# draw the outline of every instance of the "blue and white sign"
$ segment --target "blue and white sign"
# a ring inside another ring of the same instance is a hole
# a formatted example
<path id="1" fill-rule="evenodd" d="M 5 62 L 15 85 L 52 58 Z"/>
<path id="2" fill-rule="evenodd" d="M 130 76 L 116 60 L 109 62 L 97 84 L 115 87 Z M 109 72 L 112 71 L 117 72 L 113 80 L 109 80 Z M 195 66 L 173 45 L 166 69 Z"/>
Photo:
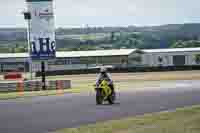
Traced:
<path id="1" fill-rule="evenodd" d="M 45 60 L 52 59 L 56 57 L 56 51 L 55 32 L 54 14 L 53 11 L 53 1 L 51 0 L 27 0 L 27 4 L 28 10 L 31 14 L 30 27 L 30 51 L 30 55 L 33 61 L 34 60 Z"/>
<path id="2" fill-rule="evenodd" d="M 38 40 L 35 40 L 31 42 L 31 58 L 34 60 L 38 60 L 36 59 L 43 60 L 55 58 L 56 51 L 56 47 L 55 42 L 54 40 L 50 40 L 50 38 L 38 38 Z"/>

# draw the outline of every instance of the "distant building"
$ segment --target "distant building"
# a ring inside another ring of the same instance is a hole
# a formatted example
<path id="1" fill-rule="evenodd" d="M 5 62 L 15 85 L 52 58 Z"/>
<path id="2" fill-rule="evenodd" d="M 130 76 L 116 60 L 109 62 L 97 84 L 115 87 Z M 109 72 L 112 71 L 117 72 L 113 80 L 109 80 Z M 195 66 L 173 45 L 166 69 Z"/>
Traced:
<path id="1" fill-rule="evenodd" d="M 56 59 L 48 61 L 47 67 L 48 71 L 63 70 L 86 69 L 95 68 L 99 66 L 106 65 L 106 66 L 123 68 L 132 67 L 143 67 L 147 66 L 154 67 L 161 66 L 165 67 L 170 66 L 200 65 L 200 48 L 177 48 L 175 49 L 158 49 L 148 50 L 126 49 L 107 50 L 85 51 L 59 52 L 56 53 Z M 0 56 L 0 72 L 15 70 L 22 71 L 29 71 L 28 53 L 9 53 L 5 54 L 1 53 Z M 40 62 L 33 62 L 33 71 L 40 71 Z"/>

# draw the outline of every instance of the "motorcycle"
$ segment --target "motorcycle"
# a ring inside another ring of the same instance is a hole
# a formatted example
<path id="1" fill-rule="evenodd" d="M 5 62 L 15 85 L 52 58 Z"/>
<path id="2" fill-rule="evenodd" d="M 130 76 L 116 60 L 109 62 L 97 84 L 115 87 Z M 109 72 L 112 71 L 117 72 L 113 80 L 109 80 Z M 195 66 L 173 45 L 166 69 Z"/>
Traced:
<path id="1" fill-rule="evenodd" d="M 112 92 L 112 89 L 111 89 L 108 81 L 104 80 L 102 80 L 99 85 L 95 88 L 96 94 L 96 104 L 98 105 L 103 104 L 104 101 L 108 101 L 109 104 L 114 104 L 115 98 L 116 100 L 116 95 L 114 89 Z"/>

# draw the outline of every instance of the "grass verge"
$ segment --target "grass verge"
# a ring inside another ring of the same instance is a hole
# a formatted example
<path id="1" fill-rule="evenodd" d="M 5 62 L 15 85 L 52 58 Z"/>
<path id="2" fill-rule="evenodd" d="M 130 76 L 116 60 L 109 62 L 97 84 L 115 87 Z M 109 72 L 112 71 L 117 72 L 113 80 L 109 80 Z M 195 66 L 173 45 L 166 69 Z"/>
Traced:
<path id="1" fill-rule="evenodd" d="M 93 125 L 84 126 L 77 128 L 64 129 L 54 132 L 57 133 L 200 133 L 200 106 L 194 106 L 189 108 L 177 109 L 176 111 L 172 112 L 163 112 L 159 113 L 149 114 L 142 116 L 120 120 L 110 121 L 102 123 L 98 123 Z"/>

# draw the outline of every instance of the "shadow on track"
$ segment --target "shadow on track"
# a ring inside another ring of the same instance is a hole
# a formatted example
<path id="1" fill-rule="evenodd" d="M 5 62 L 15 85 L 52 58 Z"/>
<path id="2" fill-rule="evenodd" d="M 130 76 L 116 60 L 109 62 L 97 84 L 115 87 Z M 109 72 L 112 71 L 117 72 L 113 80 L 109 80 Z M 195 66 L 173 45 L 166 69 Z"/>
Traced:
<path id="1" fill-rule="evenodd" d="M 120 102 L 117 102 L 113 104 L 106 103 L 99 105 L 95 105 L 98 106 L 115 106 L 120 105 Z"/>

